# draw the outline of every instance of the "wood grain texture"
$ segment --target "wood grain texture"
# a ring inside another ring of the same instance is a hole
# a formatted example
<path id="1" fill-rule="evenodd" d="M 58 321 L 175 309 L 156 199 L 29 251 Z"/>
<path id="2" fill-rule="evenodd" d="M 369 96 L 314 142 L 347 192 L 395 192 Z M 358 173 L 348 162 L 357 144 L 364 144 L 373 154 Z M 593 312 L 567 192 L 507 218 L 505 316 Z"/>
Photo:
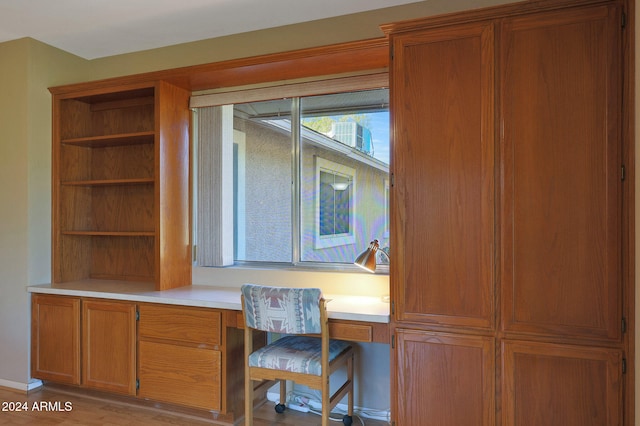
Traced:
<path id="1" fill-rule="evenodd" d="M 383 37 L 373 39 L 350 42 L 257 56 L 173 69 L 114 78 L 97 81 L 54 87 L 49 89 L 54 95 L 67 96 L 75 92 L 99 93 L 105 89 L 120 85 L 135 87 L 143 87 L 150 81 L 162 80 L 191 91 L 196 91 L 224 87 L 229 87 L 302 78 L 308 78 L 347 73 L 367 72 L 386 68 L 389 62 L 388 53 L 388 40 Z"/>
<path id="2" fill-rule="evenodd" d="M 31 376 L 45 380 L 51 380 L 61 383 L 79 385 L 81 380 L 80 341 L 80 299 L 76 297 L 63 297 L 52 295 L 32 295 L 31 332 Z"/>
<path id="3" fill-rule="evenodd" d="M 633 164 L 633 154 L 624 145 L 624 124 L 633 114 L 624 110 L 623 80 L 633 78 L 622 57 L 630 33 L 623 24 L 625 2 L 558 1 L 531 2 L 387 26 L 394 55 L 391 79 L 395 187 L 392 191 L 391 243 L 397 262 L 391 262 L 392 302 L 397 302 L 391 329 L 397 343 L 393 352 L 392 409 L 397 425 L 414 425 L 427 418 L 435 424 L 632 424 L 634 415 L 633 390 L 633 373 L 622 374 L 620 357 L 633 357 L 633 329 L 625 333 L 620 325 L 633 315 L 633 281 L 625 279 L 633 270 L 632 249 L 625 242 L 634 225 L 626 219 L 633 209 L 625 202 L 634 184 L 622 179 L 621 165 Z M 472 161 L 463 161 L 474 148 L 459 141 L 483 141 L 481 119 L 486 108 L 492 142 L 487 153 L 495 162 L 481 162 L 482 151 L 475 151 Z M 473 358 L 464 346 L 468 339 L 495 341 L 496 358 L 492 365 Z M 493 392 L 474 384 L 461 360 L 497 381 Z M 473 62 L 493 64 L 495 85 L 488 91 L 477 90 L 482 74 Z M 495 49 L 482 51 L 470 36 L 470 28 L 492 27 L 486 43 Z M 476 414 L 466 419 L 453 408 L 465 406 Z M 481 414 L 478 407 L 494 406 L 494 419 Z M 468 259 L 486 259 L 484 274 Z M 492 202 L 472 204 L 473 195 Z M 489 303 L 467 303 L 468 298 Z M 486 177 L 496 182 L 486 187 Z M 493 253 L 482 258 L 482 249 Z M 472 310 L 487 305 L 491 310 Z"/>
<path id="4" fill-rule="evenodd" d="M 501 102 L 503 133 L 501 143 L 504 154 L 503 169 L 502 228 L 503 330 L 611 340 L 619 341 L 621 335 L 621 245 L 622 234 L 621 127 L 620 108 L 621 84 L 619 68 L 621 50 L 619 6 L 611 5 L 551 13 L 538 17 L 519 17 L 505 21 L 501 39 L 503 64 Z"/>
<path id="5" fill-rule="evenodd" d="M 190 136 L 189 132 L 190 116 L 188 105 L 190 93 L 185 90 L 160 81 L 156 87 L 156 182 L 155 203 L 157 235 L 156 242 L 156 276 L 157 290 L 165 290 L 191 284 L 191 215 L 190 192 Z"/>
<path id="6" fill-rule="evenodd" d="M 221 343 L 222 324 L 221 319 L 222 315 L 220 311 L 204 308 L 147 304 L 140 304 L 139 309 L 140 319 L 138 329 L 139 339 L 156 339 L 169 340 L 184 344 L 193 344 L 200 347 L 205 346 L 218 348 Z"/>
<path id="7" fill-rule="evenodd" d="M 33 407 L 33 404 L 48 403 L 71 404 L 71 411 L 15 411 L 2 413 L 0 424 L 14 425 L 19 424 L 47 425 L 51 424 L 78 425 L 112 425 L 116 426 L 141 425 L 168 426 L 172 425 L 189 426 L 220 425 L 244 425 L 242 418 L 236 421 L 218 413 L 202 410 L 188 409 L 180 406 L 142 400 L 134 400 L 116 395 L 84 390 L 80 392 L 72 388 L 53 385 L 49 385 L 27 393 L 0 388 L 0 401 L 26 402 L 28 407 Z M 314 414 L 290 410 L 283 414 L 276 414 L 271 403 L 264 403 L 257 406 L 254 411 L 254 426 L 294 425 L 321 426 L 320 417 Z M 386 421 L 363 419 L 367 426 L 389 426 Z M 354 425 L 360 424 L 358 419 L 354 418 Z"/>
<path id="8" fill-rule="evenodd" d="M 427 424 L 442 425 L 474 425 L 491 426 L 495 425 L 495 382 L 494 339 L 489 337 L 420 332 L 402 329 L 397 331 L 398 362 L 394 369 L 398 379 L 398 388 L 402 390 L 396 395 L 398 407 L 397 416 L 397 424 L 406 426 L 418 424 L 420 419 L 429 419 Z"/>
<path id="9" fill-rule="evenodd" d="M 138 347 L 140 363 L 139 370 L 140 389 L 138 393 L 139 397 L 210 410 L 220 411 L 221 391 L 220 377 L 221 373 L 221 352 L 215 350 L 146 341 L 140 341 Z"/>
<path id="10" fill-rule="evenodd" d="M 154 282 L 154 237 L 142 236 L 107 236 L 86 237 L 91 239 L 91 273 L 89 278 Z"/>
<path id="11" fill-rule="evenodd" d="M 623 386 L 621 379 L 622 352 L 617 349 L 599 348 L 511 341 L 503 341 L 503 390 L 504 400 L 502 422 L 506 425 L 614 425 L 621 424 Z"/>
<path id="12" fill-rule="evenodd" d="M 136 326 L 135 313 L 136 307 L 135 303 L 100 300 L 82 299 L 82 356 L 83 362 L 82 385 L 90 388 L 131 395 L 136 395 Z"/>
<path id="13" fill-rule="evenodd" d="M 105 279 L 155 282 L 157 290 L 189 285 L 191 278 L 190 211 L 189 166 L 190 162 L 188 92 L 162 82 L 147 81 L 106 88 L 86 87 L 75 92 L 57 95 L 54 101 L 53 176 L 53 242 L 52 257 L 53 283 L 90 279 Z"/>
<path id="14" fill-rule="evenodd" d="M 394 89 L 392 94 L 393 150 L 395 185 L 392 197 L 394 229 L 392 235 L 395 258 L 391 279 L 395 290 L 398 320 L 490 329 L 494 323 L 494 142 L 493 125 L 494 59 L 494 24 L 483 22 L 449 29 L 442 29 L 401 36 L 393 39 L 395 55 L 392 77 Z"/>

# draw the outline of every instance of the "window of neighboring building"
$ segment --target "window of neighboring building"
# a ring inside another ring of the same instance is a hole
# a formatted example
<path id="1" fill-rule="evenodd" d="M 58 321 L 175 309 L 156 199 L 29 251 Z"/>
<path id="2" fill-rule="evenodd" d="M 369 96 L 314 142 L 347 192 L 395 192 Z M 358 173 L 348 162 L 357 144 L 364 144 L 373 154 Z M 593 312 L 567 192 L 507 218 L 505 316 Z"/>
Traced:
<path id="1" fill-rule="evenodd" d="M 196 240 L 199 254 L 203 245 L 215 245 L 212 256 L 198 255 L 198 264 L 202 266 L 226 265 L 242 262 L 263 262 L 293 264 L 350 264 L 372 239 L 379 239 L 382 247 L 388 246 L 388 197 L 389 141 L 388 89 L 342 91 L 328 95 L 291 97 L 286 99 L 239 101 L 241 96 L 231 105 L 197 108 L 196 159 L 198 172 L 196 186 L 198 209 Z M 208 163 L 197 157 L 210 155 L 208 149 L 212 150 L 212 160 Z M 220 212 L 212 214 L 206 206 L 216 209 L 216 203 L 222 204 Z M 223 236 L 227 227 L 233 227 L 232 238 Z"/>
<path id="2" fill-rule="evenodd" d="M 316 158 L 316 187 L 315 191 L 316 209 L 316 223 L 313 229 L 315 233 L 315 242 L 314 249 L 317 250 L 326 248 L 354 244 L 355 242 L 355 232 L 354 221 L 356 213 L 353 195 L 356 191 L 355 185 L 357 181 L 355 169 L 317 157 Z"/>

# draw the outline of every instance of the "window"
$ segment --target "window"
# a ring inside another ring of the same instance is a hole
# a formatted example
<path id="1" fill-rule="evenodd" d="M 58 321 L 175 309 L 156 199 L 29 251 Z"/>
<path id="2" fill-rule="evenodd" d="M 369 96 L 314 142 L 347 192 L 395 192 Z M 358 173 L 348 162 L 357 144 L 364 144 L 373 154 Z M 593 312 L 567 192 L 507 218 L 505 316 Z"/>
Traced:
<path id="1" fill-rule="evenodd" d="M 355 229 L 354 225 L 355 211 L 355 204 L 353 198 L 355 192 L 356 176 L 356 170 L 316 156 L 316 173 L 315 178 L 316 186 L 313 197 L 316 205 L 314 236 L 315 241 L 314 248 L 316 250 L 339 246 L 355 244 Z"/>
<path id="2" fill-rule="evenodd" d="M 296 96 L 286 99 L 242 101 L 243 95 L 236 96 L 232 104 L 196 108 L 194 115 L 197 173 L 195 177 L 197 196 L 196 240 L 199 266 L 215 266 L 246 262 L 261 262 L 299 264 L 350 264 L 372 239 L 379 239 L 382 247 L 388 246 L 388 203 L 389 135 L 388 90 L 384 89 L 356 90 L 317 96 Z M 211 250 L 212 256 L 204 255 Z"/>

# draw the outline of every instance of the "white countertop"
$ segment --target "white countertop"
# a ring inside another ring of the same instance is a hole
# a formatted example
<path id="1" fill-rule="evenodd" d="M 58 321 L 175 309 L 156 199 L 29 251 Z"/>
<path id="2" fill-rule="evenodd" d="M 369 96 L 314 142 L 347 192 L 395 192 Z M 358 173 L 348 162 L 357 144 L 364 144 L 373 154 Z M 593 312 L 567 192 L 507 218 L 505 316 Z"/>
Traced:
<path id="1" fill-rule="evenodd" d="M 224 309 L 241 311 L 240 288 L 232 287 L 201 285 L 193 285 L 162 291 L 155 291 L 150 283 L 123 282 L 104 280 L 92 280 L 87 281 L 27 286 L 27 291 L 33 293 L 53 294 L 119 300 Z M 327 306 L 328 316 L 332 319 L 389 323 L 389 303 L 383 301 L 378 297 L 353 295 L 323 294 L 328 301 Z"/>

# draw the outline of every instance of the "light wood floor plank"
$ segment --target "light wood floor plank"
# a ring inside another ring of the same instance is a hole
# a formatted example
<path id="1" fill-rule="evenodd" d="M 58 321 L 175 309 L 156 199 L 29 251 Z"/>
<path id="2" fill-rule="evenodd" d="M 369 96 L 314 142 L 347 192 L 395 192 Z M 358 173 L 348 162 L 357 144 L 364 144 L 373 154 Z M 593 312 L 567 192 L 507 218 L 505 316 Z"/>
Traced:
<path id="1" fill-rule="evenodd" d="M 27 394 L 0 387 L 0 425 L 36 425 L 40 426 L 55 425 L 112 426 L 147 425 L 162 426 L 169 425 L 192 426 L 225 424 L 206 417 L 207 413 L 169 411 L 152 405 L 144 405 L 133 400 L 100 397 L 87 393 L 83 395 L 45 386 Z M 270 401 L 255 410 L 254 416 L 254 426 L 280 426 L 293 425 L 320 426 L 320 416 L 287 410 L 284 414 L 276 414 Z M 362 419 L 354 418 L 353 426 L 387 426 L 387 422 L 368 419 Z M 27 411 L 17 411 L 24 408 L 26 402 Z M 335 425 L 342 425 L 340 421 Z M 238 426 L 243 425 L 241 421 Z"/>

